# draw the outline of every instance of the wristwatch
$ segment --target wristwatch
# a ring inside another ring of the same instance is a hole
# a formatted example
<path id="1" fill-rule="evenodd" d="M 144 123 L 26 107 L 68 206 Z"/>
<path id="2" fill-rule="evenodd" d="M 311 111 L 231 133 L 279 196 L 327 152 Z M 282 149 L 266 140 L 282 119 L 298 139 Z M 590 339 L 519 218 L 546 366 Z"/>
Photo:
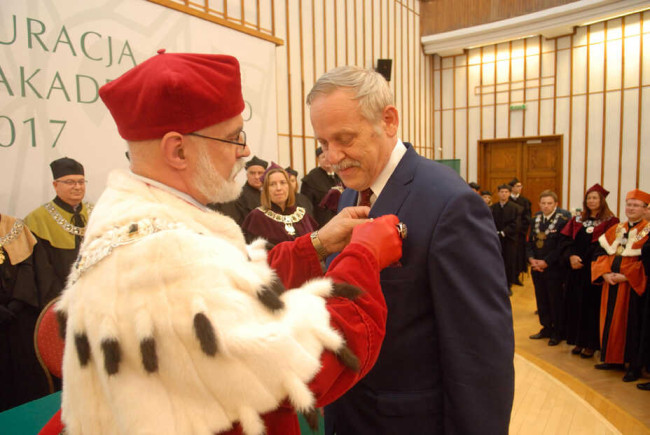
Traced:
<path id="1" fill-rule="evenodd" d="M 311 233 L 310 238 L 313 246 L 319 258 L 319 260 L 324 261 L 327 256 L 328 256 L 328 252 L 323 245 L 318 236 L 318 231 L 315 231 Z"/>

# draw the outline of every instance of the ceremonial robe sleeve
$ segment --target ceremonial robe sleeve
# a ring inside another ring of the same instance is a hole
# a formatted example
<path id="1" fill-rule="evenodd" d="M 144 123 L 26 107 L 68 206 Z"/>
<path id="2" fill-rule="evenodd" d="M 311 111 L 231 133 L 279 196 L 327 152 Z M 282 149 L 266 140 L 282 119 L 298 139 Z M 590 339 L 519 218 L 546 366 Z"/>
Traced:
<path id="1" fill-rule="evenodd" d="M 321 369 L 309 386 L 315 394 L 318 406 L 323 406 L 335 400 L 350 388 L 370 370 L 376 361 L 384 338 L 387 311 L 379 282 L 379 268 L 375 258 L 365 247 L 354 243 L 347 246 L 336 258 L 330 266 L 326 276 L 335 282 L 351 284 L 362 289 L 363 294 L 355 300 L 339 297 L 328 298 L 327 307 L 331 317 L 331 325 L 343 334 L 348 345 L 359 360 L 360 371 L 356 372 L 344 367 L 336 356 L 330 352 L 324 352 L 321 356 Z M 308 279 L 322 275 L 320 263 L 308 235 L 297 238 L 295 242 L 287 242 L 277 245 L 269 254 L 269 263 L 275 270 L 287 288 L 298 286 Z"/>
<path id="2" fill-rule="evenodd" d="M 628 257 L 627 261 L 623 261 L 621 265 L 621 272 L 627 279 L 632 289 L 640 296 L 645 292 L 647 280 L 644 269 L 639 257 L 633 258 Z"/>
<path id="3" fill-rule="evenodd" d="M 611 271 L 612 260 L 609 255 L 601 255 L 591 264 L 591 275 L 593 283 L 597 283 L 602 282 L 602 276 L 607 273 L 610 273 Z"/>
<path id="4" fill-rule="evenodd" d="M 268 253 L 268 263 L 276 272 L 286 288 L 293 288 L 298 287 L 303 283 L 310 279 L 324 275 L 323 274 L 322 268 L 315 250 L 310 239 L 310 235 L 304 235 L 291 242 L 284 242 L 277 245 Z"/>

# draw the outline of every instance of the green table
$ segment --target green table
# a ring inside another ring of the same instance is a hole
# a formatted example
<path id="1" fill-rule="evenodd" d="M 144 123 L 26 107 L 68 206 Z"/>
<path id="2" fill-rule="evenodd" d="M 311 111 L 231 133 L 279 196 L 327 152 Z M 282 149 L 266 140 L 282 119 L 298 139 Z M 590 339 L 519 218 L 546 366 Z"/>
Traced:
<path id="1" fill-rule="evenodd" d="M 61 402 L 61 392 L 58 392 L 24 404 L 10 410 L 0 413 L 0 433 L 3 435 L 36 435 L 40 430 L 59 409 Z M 323 434 L 324 423 L 321 416 L 319 423 L 319 431 L 315 432 L 311 431 L 303 417 L 299 415 L 300 428 L 302 435 Z"/>
<path id="2" fill-rule="evenodd" d="M 61 391 L 49 395 L 0 413 L 0 433 L 3 435 L 36 435 L 58 410 L 61 404 Z"/>

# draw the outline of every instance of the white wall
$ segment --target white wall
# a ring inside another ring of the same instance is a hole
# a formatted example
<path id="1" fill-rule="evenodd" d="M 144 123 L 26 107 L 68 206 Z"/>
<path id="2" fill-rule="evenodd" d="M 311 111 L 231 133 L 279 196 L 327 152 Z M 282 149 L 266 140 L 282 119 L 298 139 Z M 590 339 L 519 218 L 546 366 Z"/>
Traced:
<path id="1" fill-rule="evenodd" d="M 249 103 L 245 128 L 254 153 L 270 160 L 277 159 L 277 147 L 274 140 L 276 133 L 276 81 L 275 77 L 276 49 L 274 44 L 145 1 L 123 0 L 56 0 L 0 1 L 0 179 L 0 213 L 23 217 L 31 210 L 54 197 L 49 162 L 63 156 L 72 157 L 84 164 L 88 181 L 87 200 L 96 201 L 104 186 L 108 172 L 115 168 L 126 168 L 125 143 L 119 136 L 111 116 L 97 95 L 97 87 L 155 54 L 157 49 L 164 48 L 169 52 L 221 53 L 235 55 L 241 61 L 244 98 Z"/>
<path id="2" fill-rule="evenodd" d="M 545 135 L 563 135 L 563 189 L 564 207 L 572 208 L 581 207 L 585 189 L 597 182 L 611 191 L 608 202 L 613 211 L 620 216 L 623 212 L 625 192 L 637 187 L 650 192 L 650 11 L 577 28 L 575 34 L 548 40 L 537 36 L 505 43 L 467 50 L 467 54 L 434 59 L 435 146 L 438 151 L 437 158 L 461 158 L 461 174 L 469 181 L 477 179 L 477 140 Z M 509 105 L 525 103 L 526 111 L 509 111 Z"/>

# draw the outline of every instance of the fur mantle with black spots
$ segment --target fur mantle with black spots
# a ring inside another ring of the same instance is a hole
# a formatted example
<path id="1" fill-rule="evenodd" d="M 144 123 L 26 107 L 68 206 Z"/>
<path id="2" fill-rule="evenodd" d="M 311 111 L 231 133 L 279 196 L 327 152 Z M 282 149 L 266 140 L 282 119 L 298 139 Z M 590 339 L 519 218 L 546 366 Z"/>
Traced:
<path id="1" fill-rule="evenodd" d="M 113 172 L 90 220 L 80 255 L 91 256 L 109 232 L 124 228 L 137 232 L 133 224 L 153 219 L 173 226 L 116 247 L 69 283 L 56 309 L 63 323 L 66 344 L 63 372 L 62 418 L 68 434 L 213 434 L 230 428 L 238 420 L 247 434 L 260 434 L 265 430 L 259 415 L 274 410 L 287 397 L 298 411 L 308 411 L 314 407 L 314 398 L 307 384 L 319 370 L 319 357 L 326 348 L 340 354 L 345 345 L 342 337 L 331 326 L 324 299 L 336 290 L 328 279 L 314 279 L 298 289 L 285 291 L 267 263 L 263 240 L 247 246 L 239 228 L 231 218 L 199 208 L 166 191 L 153 187 L 125 172 Z"/>

